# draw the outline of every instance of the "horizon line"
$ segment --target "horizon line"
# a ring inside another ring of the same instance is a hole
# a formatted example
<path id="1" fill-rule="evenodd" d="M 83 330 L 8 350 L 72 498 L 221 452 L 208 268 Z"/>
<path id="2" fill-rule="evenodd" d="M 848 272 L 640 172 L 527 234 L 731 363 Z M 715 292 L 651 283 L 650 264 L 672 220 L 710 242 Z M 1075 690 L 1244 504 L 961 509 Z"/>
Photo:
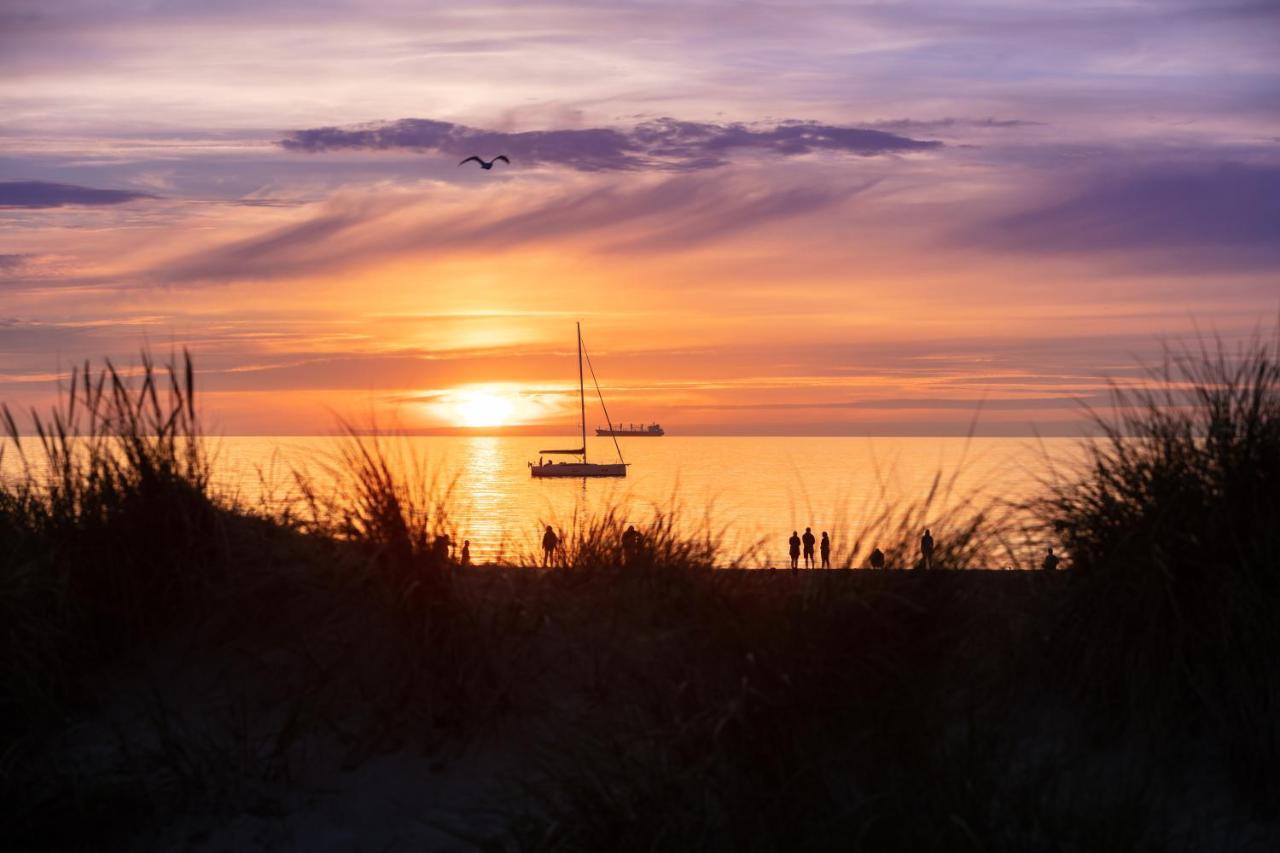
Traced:
<path id="1" fill-rule="evenodd" d="M 983 431 L 907 432 L 903 431 L 875 432 L 716 432 L 668 433 L 664 436 L 641 437 L 658 443 L 663 438 L 1003 438 L 1090 438 L 1099 434 L 1095 431 L 1068 431 L 1057 429 L 1053 430 L 993 433 Z M 205 433 L 202 438 L 282 438 L 339 437 L 351 434 L 362 437 L 385 436 L 420 437 L 486 437 L 519 438 L 575 437 L 577 432 L 527 432 L 486 429 L 447 428 L 428 430 L 387 428 L 352 431 L 310 431 Z M 587 436 L 606 441 L 610 436 Z M 633 438 L 627 435 L 618 438 Z"/>

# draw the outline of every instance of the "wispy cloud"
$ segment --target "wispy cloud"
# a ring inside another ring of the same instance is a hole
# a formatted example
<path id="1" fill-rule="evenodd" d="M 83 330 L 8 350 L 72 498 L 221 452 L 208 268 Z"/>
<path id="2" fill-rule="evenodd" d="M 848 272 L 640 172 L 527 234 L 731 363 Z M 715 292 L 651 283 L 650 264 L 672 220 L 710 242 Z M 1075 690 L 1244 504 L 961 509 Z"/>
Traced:
<path id="1" fill-rule="evenodd" d="M 922 132 L 935 133 L 941 131 L 969 128 L 986 129 L 1012 129 L 1045 126 L 1047 122 L 1018 119 L 999 119 L 992 117 L 976 119 L 945 117 L 946 118 L 924 120 L 905 118 L 875 121 L 872 126 L 877 129 L 891 130 L 897 132 Z"/>
<path id="2" fill-rule="evenodd" d="M 941 147 L 941 141 L 913 139 L 883 130 L 840 126 L 795 120 L 766 125 L 738 123 L 722 124 L 661 118 L 626 128 L 555 129 L 518 132 L 500 132 L 429 119 L 406 119 L 345 127 L 327 127 L 293 131 L 279 142 L 288 150 L 314 152 L 355 149 L 372 150 L 408 150 L 457 156 L 507 154 L 520 164 L 565 166 L 584 171 L 653 169 L 674 170 L 704 169 L 724 166 L 735 151 L 756 150 L 780 156 L 794 156 L 829 150 L 863 157 L 924 151 Z"/>
<path id="3" fill-rule="evenodd" d="M 42 209 L 78 205 L 96 206 L 101 205 L 116 205 L 156 197 L 148 194 L 122 190 L 92 188 L 68 184 L 33 181 L 17 181 L 13 182 L 0 182 L 0 207 Z"/>
<path id="4" fill-rule="evenodd" d="M 480 250 L 497 253 L 528 244 L 556 244 L 609 253 L 639 253 L 682 249 L 834 207 L 873 187 L 875 181 L 817 181 L 762 182 L 740 175 L 707 176 L 689 174 L 654 179 L 646 176 L 622 184 L 586 179 L 564 189 L 526 188 L 524 192 L 469 191 L 465 188 L 436 186 L 424 192 L 338 195 L 308 218 L 252 237 L 209 248 L 163 264 L 149 276 L 167 283 L 260 279 L 298 276 L 410 253 L 444 254 Z"/>
<path id="5" fill-rule="evenodd" d="M 1005 398 L 970 397 L 954 398 L 921 397 L 911 398 L 888 398 L 832 401 L 818 400 L 807 402 L 703 404 L 699 408 L 706 410 L 755 410 L 766 411 L 811 410 L 957 410 L 976 412 L 985 410 L 1018 411 L 1045 409 L 1067 409 L 1078 410 L 1085 404 L 1105 404 L 1108 398 L 1103 392 L 1087 395 L 1059 396 L 1013 396 Z"/>

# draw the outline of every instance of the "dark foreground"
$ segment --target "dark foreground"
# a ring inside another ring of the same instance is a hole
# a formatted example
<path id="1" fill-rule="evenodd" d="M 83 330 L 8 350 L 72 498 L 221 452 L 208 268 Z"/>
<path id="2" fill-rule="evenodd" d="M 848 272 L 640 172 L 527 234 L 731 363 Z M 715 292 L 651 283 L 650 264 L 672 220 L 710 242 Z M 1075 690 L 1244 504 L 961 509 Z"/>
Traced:
<path id="1" fill-rule="evenodd" d="M 302 565 L 281 564 L 270 577 L 100 672 L 83 685 L 67 718 L 18 744 L 7 763 L 6 824 L 19 849 L 575 850 L 636 849 L 791 850 L 1276 849 L 1275 801 L 1233 738 L 1249 736 L 1187 716 L 1177 704 L 1137 707 L 1114 672 L 1093 677 L 1079 657 L 1100 650 L 1097 638 L 1079 636 L 1063 607 L 1074 578 L 1018 572 L 879 572 L 545 571 L 489 567 L 451 571 L 451 614 L 432 626 L 361 582 L 333 594 Z M 313 544 L 265 531 L 262 546 L 282 556 Z"/>
<path id="2" fill-rule="evenodd" d="M 613 514 L 564 528 L 560 568 L 456 567 L 436 544 L 449 529 L 447 500 L 424 498 L 379 440 L 353 436 L 339 465 L 346 481 L 330 499 L 299 481 L 305 513 L 283 515 L 212 493 L 195 413 L 192 369 L 144 370 L 134 386 L 113 371 L 76 373 L 66 405 L 22 434 L 6 408 L 4 450 L 20 474 L 0 479 L 0 808 L 6 850 L 85 850 L 896 851 L 1280 850 L 1280 369 L 1270 345 L 1239 353 L 1193 352 L 1154 389 L 1125 398 L 1118 423 L 1100 422 L 1087 469 L 1011 515 L 992 505 L 941 513 L 929 499 L 870 520 L 859 553 L 882 547 L 889 565 L 909 565 L 922 528 L 932 527 L 943 571 L 726 572 L 716 540 L 659 515 L 638 546 L 621 547 L 626 524 Z M 1071 568 L 1054 573 L 962 571 L 964 567 L 1030 563 L 1052 543 Z"/>

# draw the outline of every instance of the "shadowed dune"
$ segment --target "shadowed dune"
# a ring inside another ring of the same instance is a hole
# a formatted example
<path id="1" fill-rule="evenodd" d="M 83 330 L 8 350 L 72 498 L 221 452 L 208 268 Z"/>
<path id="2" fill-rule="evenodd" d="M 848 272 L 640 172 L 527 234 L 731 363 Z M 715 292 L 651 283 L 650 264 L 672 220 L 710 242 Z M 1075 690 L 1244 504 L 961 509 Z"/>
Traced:
<path id="1" fill-rule="evenodd" d="M 1280 380 L 1273 346 L 1263 343 L 1238 353 L 1208 347 L 1173 354 L 1092 446 L 1089 469 L 1026 507 L 1036 524 L 1017 528 L 997 506 L 937 519 L 927 507 L 893 507 L 868 535 L 906 565 L 923 518 L 933 524 L 940 566 L 978 566 L 1052 543 L 1066 552 L 1068 571 L 724 571 L 749 555 L 722 554 L 717 534 L 660 514 L 640 545 L 624 547 L 622 514 L 567 520 L 555 569 L 533 569 L 534 555 L 515 555 L 502 565 L 461 568 L 439 538 L 450 533 L 448 491 L 390 461 L 393 439 L 350 434 L 340 461 L 348 483 L 338 501 L 298 486 L 308 499 L 283 514 L 235 502 L 211 491 L 189 359 L 162 369 L 148 361 L 132 381 L 112 368 L 77 370 L 60 409 L 23 430 L 9 410 L 0 514 L 3 717 L 0 812 L 18 849 L 393 848 L 516 850 L 1250 849 L 1274 846 L 1280 744 L 1275 565 L 1280 549 Z"/>

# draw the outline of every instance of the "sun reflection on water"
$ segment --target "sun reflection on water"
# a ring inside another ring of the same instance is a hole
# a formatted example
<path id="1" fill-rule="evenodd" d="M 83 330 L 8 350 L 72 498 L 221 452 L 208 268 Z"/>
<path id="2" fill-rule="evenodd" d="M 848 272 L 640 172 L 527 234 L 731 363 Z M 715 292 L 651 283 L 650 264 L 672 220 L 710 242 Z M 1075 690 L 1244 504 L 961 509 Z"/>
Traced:
<path id="1" fill-rule="evenodd" d="M 675 511 L 688 527 L 725 527 L 725 550 L 730 557 L 764 540 L 763 559 L 785 563 L 785 540 L 792 529 L 830 530 L 837 554 L 889 500 L 921 498 L 938 470 L 961 469 L 954 495 L 966 496 L 976 489 L 991 496 L 1014 500 L 1031 492 L 1045 468 L 1044 455 L 1068 461 L 1077 445 L 1072 439 L 852 438 L 669 437 L 623 442 L 623 452 L 631 465 L 626 480 L 551 480 L 530 478 L 527 463 L 538 458 L 538 448 L 577 437 L 453 436 L 403 438 L 413 456 L 422 460 L 441 485 L 451 484 L 449 527 L 458 540 L 469 539 L 475 562 L 532 553 L 545 522 L 567 527 L 576 515 L 589 515 L 617 506 L 626 520 L 643 527 L 656 511 Z M 325 472 L 314 462 L 332 455 L 333 438 L 230 437 L 221 439 L 214 482 L 252 502 L 262 495 L 285 502 L 292 468 L 299 468 L 323 479 Z M 592 458 L 612 458 L 613 450 L 607 439 L 588 438 Z M 277 480 L 274 498 L 256 472 L 269 468 Z"/>

